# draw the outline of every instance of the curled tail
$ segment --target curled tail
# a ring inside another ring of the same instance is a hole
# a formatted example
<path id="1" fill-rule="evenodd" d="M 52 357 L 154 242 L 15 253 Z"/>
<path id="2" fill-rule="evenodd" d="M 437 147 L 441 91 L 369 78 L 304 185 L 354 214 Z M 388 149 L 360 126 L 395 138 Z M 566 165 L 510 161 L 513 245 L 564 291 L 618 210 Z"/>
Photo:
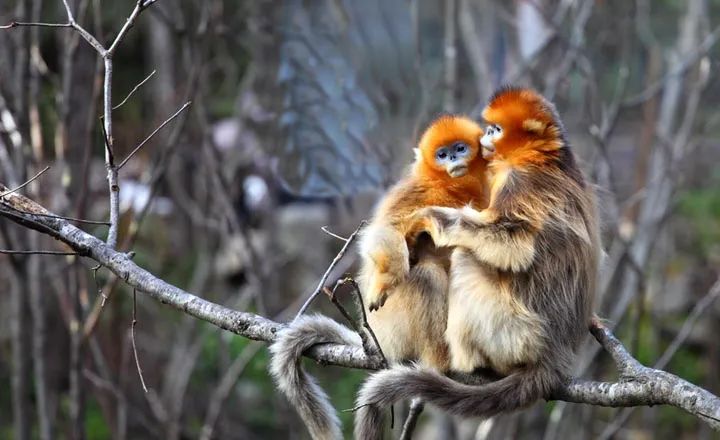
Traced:
<path id="1" fill-rule="evenodd" d="M 397 366 L 374 374 L 365 383 L 358 394 L 355 424 L 355 438 L 366 440 L 382 439 L 383 428 L 381 412 L 383 408 L 403 399 L 420 398 L 423 402 L 433 404 L 450 413 L 466 417 L 480 417 L 487 418 L 498 414 L 523 408 L 548 395 L 561 383 L 563 376 L 557 372 L 540 366 L 515 372 L 501 379 L 481 385 L 468 385 L 455 381 L 432 370 L 403 366 Z"/>
<path id="2" fill-rule="evenodd" d="M 342 439 L 341 426 L 335 410 L 331 404 L 327 395 L 318 384 L 316 380 L 302 369 L 301 360 L 303 352 L 314 345 L 324 343 L 334 343 L 361 346 L 361 340 L 357 334 L 333 320 L 321 315 L 300 317 L 278 333 L 277 339 L 269 348 L 271 353 L 270 372 L 279 388 L 299 414 L 308 428 L 313 440 L 333 440 Z"/>

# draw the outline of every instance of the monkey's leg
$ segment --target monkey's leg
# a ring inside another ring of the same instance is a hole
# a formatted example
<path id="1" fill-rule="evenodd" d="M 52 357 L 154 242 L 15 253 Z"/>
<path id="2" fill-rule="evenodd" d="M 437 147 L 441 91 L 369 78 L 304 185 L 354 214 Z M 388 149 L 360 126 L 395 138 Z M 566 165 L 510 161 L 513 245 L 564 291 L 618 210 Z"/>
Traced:
<path id="1" fill-rule="evenodd" d="M 393 288 L 407 278 L 410 268 L 410 259 L 409 252 L 405 238 L 398 230 L 386 225 L 370 227 L 363 237 L 361 245 L 361 253 L 365 261 L 367 282 L 367 286 L 363 292 L 368 310 L 373 311 L 378 309 L 384 304 Z"/>

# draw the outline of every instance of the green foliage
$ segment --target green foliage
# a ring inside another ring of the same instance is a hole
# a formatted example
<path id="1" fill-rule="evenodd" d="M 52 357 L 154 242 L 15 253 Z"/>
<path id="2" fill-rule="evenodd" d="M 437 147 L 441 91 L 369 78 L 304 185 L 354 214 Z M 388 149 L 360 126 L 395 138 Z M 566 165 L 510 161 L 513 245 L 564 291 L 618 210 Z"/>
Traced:
<path id="1" fill-rule="evenodd" d="M 85 427 L 87 434 L 87 438 L 90 440 L 98 440 L 111 438 L 111 433 L 108 425 L 105 419 L 101 409 L 95 399 L 89 399 L 87 403 L 85 419 Z"/>
<path id="2" fill-rule="evenodd" d="M 710 184 L 705 188 L 688 191 L 682 194 L 679 199 L 679 213 L 690 222 L 689 230 L 693 231 L 691 247 L 699 249 L 703 257 L 708 258 L 717 257 L 720 250 L 720 188 L 720 175 L 716 174 L 712 179 L 717 184 Z"/>

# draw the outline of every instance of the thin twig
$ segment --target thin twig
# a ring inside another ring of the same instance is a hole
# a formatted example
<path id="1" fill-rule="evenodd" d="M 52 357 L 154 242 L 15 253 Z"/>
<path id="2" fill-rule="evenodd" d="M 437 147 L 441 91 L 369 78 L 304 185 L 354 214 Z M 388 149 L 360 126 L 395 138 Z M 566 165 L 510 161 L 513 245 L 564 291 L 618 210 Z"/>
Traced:
<path id="1" fill-rule="evenodd" d="M 314 300 L 321 292 L 326 283 L 329 276 L 332 271 L 342 258 L 361 230 L 367 223 L 364 219 L 358 227 L 349 237 L 342 248 L 338 253 L 324 274 L 315 290 L 305 302 L 297 314 L 295 318 L 296 319 L 304 313 Z"/>
<path id="2" fill-rule="evenodd" d="M 384 353 L 374 332 L 369 324 L 364 303 L 360 289 L 356 281 L 351 278 L 346 278 L 353 287 L 362 325 L 366 332 L 369 334 L 373 341 L 375 348 L 382 359 L 383 365 L 382 363 L 383 368 L 389 368 L 389 363 Z"/>
<path id="3" fill-rule="evenodd" d="M 69 5 L 67 0 L 62 0 L 66 10 L 68 21 L 72 28 L 76 30 L 100 55 L 104 57 L 107 51 L 101 43 L 91 34 L 76 22 Z"/>
<path id="4" fill-rule="evenodd" d="M 373 334 L 373 341 L 374 347 L 371 347 L 365 328 L 366 319 L 361 318 L 358 324 L 358 319 L 354 318 L 339 301 L 336 294 L 337 289 L 342 286 L 350 284 L 356 290 L 357 290 L 355 282 L 352 278 L 347 277 L 338 280 L 332 290 L 327 287 L 323 287 L 322 291 L 327 295 L 330 300 L 336 307 L 343 316 L 350 324 L 361 339 L 364 350 L 369 355 L 380 354 L 385 362 L 387 362 L 378 343 Z"/>
<path id="5" fill-rule="evenodd" d="M 111 109 L 115 110 L 119 108 L 125 104 L 132 96 L 135 92 L 154 76 L 157 70 L 153 70 L 148 76 L 135 86 L 121 102 Z"/>
<path id="6" fill-rule="evenodd" d="M 362 332 L 357 329 L 356 330 L 360 336 L 363 343 L 363 348 L 368 356 L 378 354 L 381 359 L 381 368 L 389 368 L 389 363 L 384 353 L 374 332 L 369 324 L 361 291 L 356 281 L 352 278 L 346 277 L 343 282 L 351 285 L 355 294 L 357 309 L 358 307 L 362 328 L 367 334 L 367 335 Z M 394 405 L 390 405 L 390 423 L 391 429 L 394 428 L 395 420 L 395 409 Z M 367 342 L 367 336 L 368 334 L 372 338 L 374 345 L 374 353 L 370 348 Z"/>
<path id="7" fill-rule="evenodd" d="M 98 270 L 103 266 L 98 265 L 90 269 L 93 271 L 93 277 L 95 284 L 96 288 L 102 299 L 100 306 L 101 310 L 105 306 L 108 296 L 104 293 L 104 289 L 100 286 L 97 278 L 97 274 Z"/>
<path id="8" fill-rule="evenodd" d="M 20 27 L 24 26 L 29 27 L 49 27 L 53 28 L 72 27 L 72 23 L 55 23 L 33 22 L 20 22 L 14 21 L 6 25 L 0 26 L 0 30 L 10 29 L 16 27 Z"/>
<path id="9" fill-rule="evenodd" d="M 31 178 L 19 186 L 13 189 L 7 191 L 1 194 L 0 195 L 0 199 L 2 199 L 6 196 L 19 190 L 23 188 L 35 180 L 41 175 L 51 168 L 49 167 L 51 166 L 47 166 Z"/>
<path id="10" fill-rule="evenodd" d="M 47 214 L 33 213 L 20 210 L 17 210 L 17 212 L 25 214 L 29 214 L 35 216 L 51 218 L 56 219 L 60 219 L 69 221 L 74 222 L 94 225 L 109 226 L 111 223 L 104 221 L 98 221 L 82 219 L 73 217 L 57 215 L 53 214 Z"/>
<path id="11" fill-rule="evenodd" d="M 63 256 L 80 255 L 76 252 L 53 251 L 39 250 L 4 250 L 0 249 L 0 254 L 17 255 L 52 255 Z"/>
<path id="12" fill-rule="evenodd" d="M 135 327 L 137 323 L 136 314 L 136 290 L 137 289 L 133 288 L 133 310 L 132 314 L 131 335 L 131 339 L 133 352 L 135 360 L 136 366 L 143 389 L 145 393 L 149 393 L 145 383 L 140 363 L 136 346 L 135 335 Z"/>
<path id="13" fill-rule="evenodd" d="M 411 401 L 410 409 L 401 433 L 400 440 L 411 440 L 413 432 L 417 424 L 418 419 L 424 408 L 424 404 L 421 400 L 416 398 Z"/>
<path id="14" fill-rule="evenodd" d="M 135 21 L 142 11 L 148 6 L 154 2 L 145 2 L 142 0 L 138 0 L 135 7 L 119 32 L 115 39 L 107 50 L 106 54 L 104 56 L 107 58 L 111 58 L 117 48 L 126 35 L 129 30 L 134 24 Z"/>
<path id="15" fill-rule="evenodd" d="M 348 238 L 343 237 L 330 231 L 329 232 L 328 226 L 322 226 L 321 228 L 322 232 L 326 233 L 328 235 L 338 239 L 342 241 L 347 242 L 348 240 Z"/>
<path id="16" fill-rule="evenodd" d="M 159 126 L 147 137 L 136 147 L 132 150 L 130 154 L 118 165 L 117 170 L 121 169 L 146 143 L 166 125 L 179 115 L 182 112 L 191 104 L 191 101 L 188 101 L 178 110 L 171 116 L 166 120 Z"/>

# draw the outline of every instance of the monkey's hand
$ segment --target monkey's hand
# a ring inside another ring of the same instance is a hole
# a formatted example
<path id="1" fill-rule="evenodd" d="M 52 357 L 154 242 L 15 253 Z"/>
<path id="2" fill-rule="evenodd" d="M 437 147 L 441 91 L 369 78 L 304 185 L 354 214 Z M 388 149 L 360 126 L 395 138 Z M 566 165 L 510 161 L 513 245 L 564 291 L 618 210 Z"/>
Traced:
<path id="1" fill-rule="evenodd" d="M 461 221 L 462 217 L 462 211 L 456 208 L 438 207 L 429 207 L 419 210 L 415 215 L 415 224 L 413 229 L 419 232 L 427 232 L 431 237 L 436 246 L 453 246 L 454 244 L 449 240 L 448 231 Z"/>

